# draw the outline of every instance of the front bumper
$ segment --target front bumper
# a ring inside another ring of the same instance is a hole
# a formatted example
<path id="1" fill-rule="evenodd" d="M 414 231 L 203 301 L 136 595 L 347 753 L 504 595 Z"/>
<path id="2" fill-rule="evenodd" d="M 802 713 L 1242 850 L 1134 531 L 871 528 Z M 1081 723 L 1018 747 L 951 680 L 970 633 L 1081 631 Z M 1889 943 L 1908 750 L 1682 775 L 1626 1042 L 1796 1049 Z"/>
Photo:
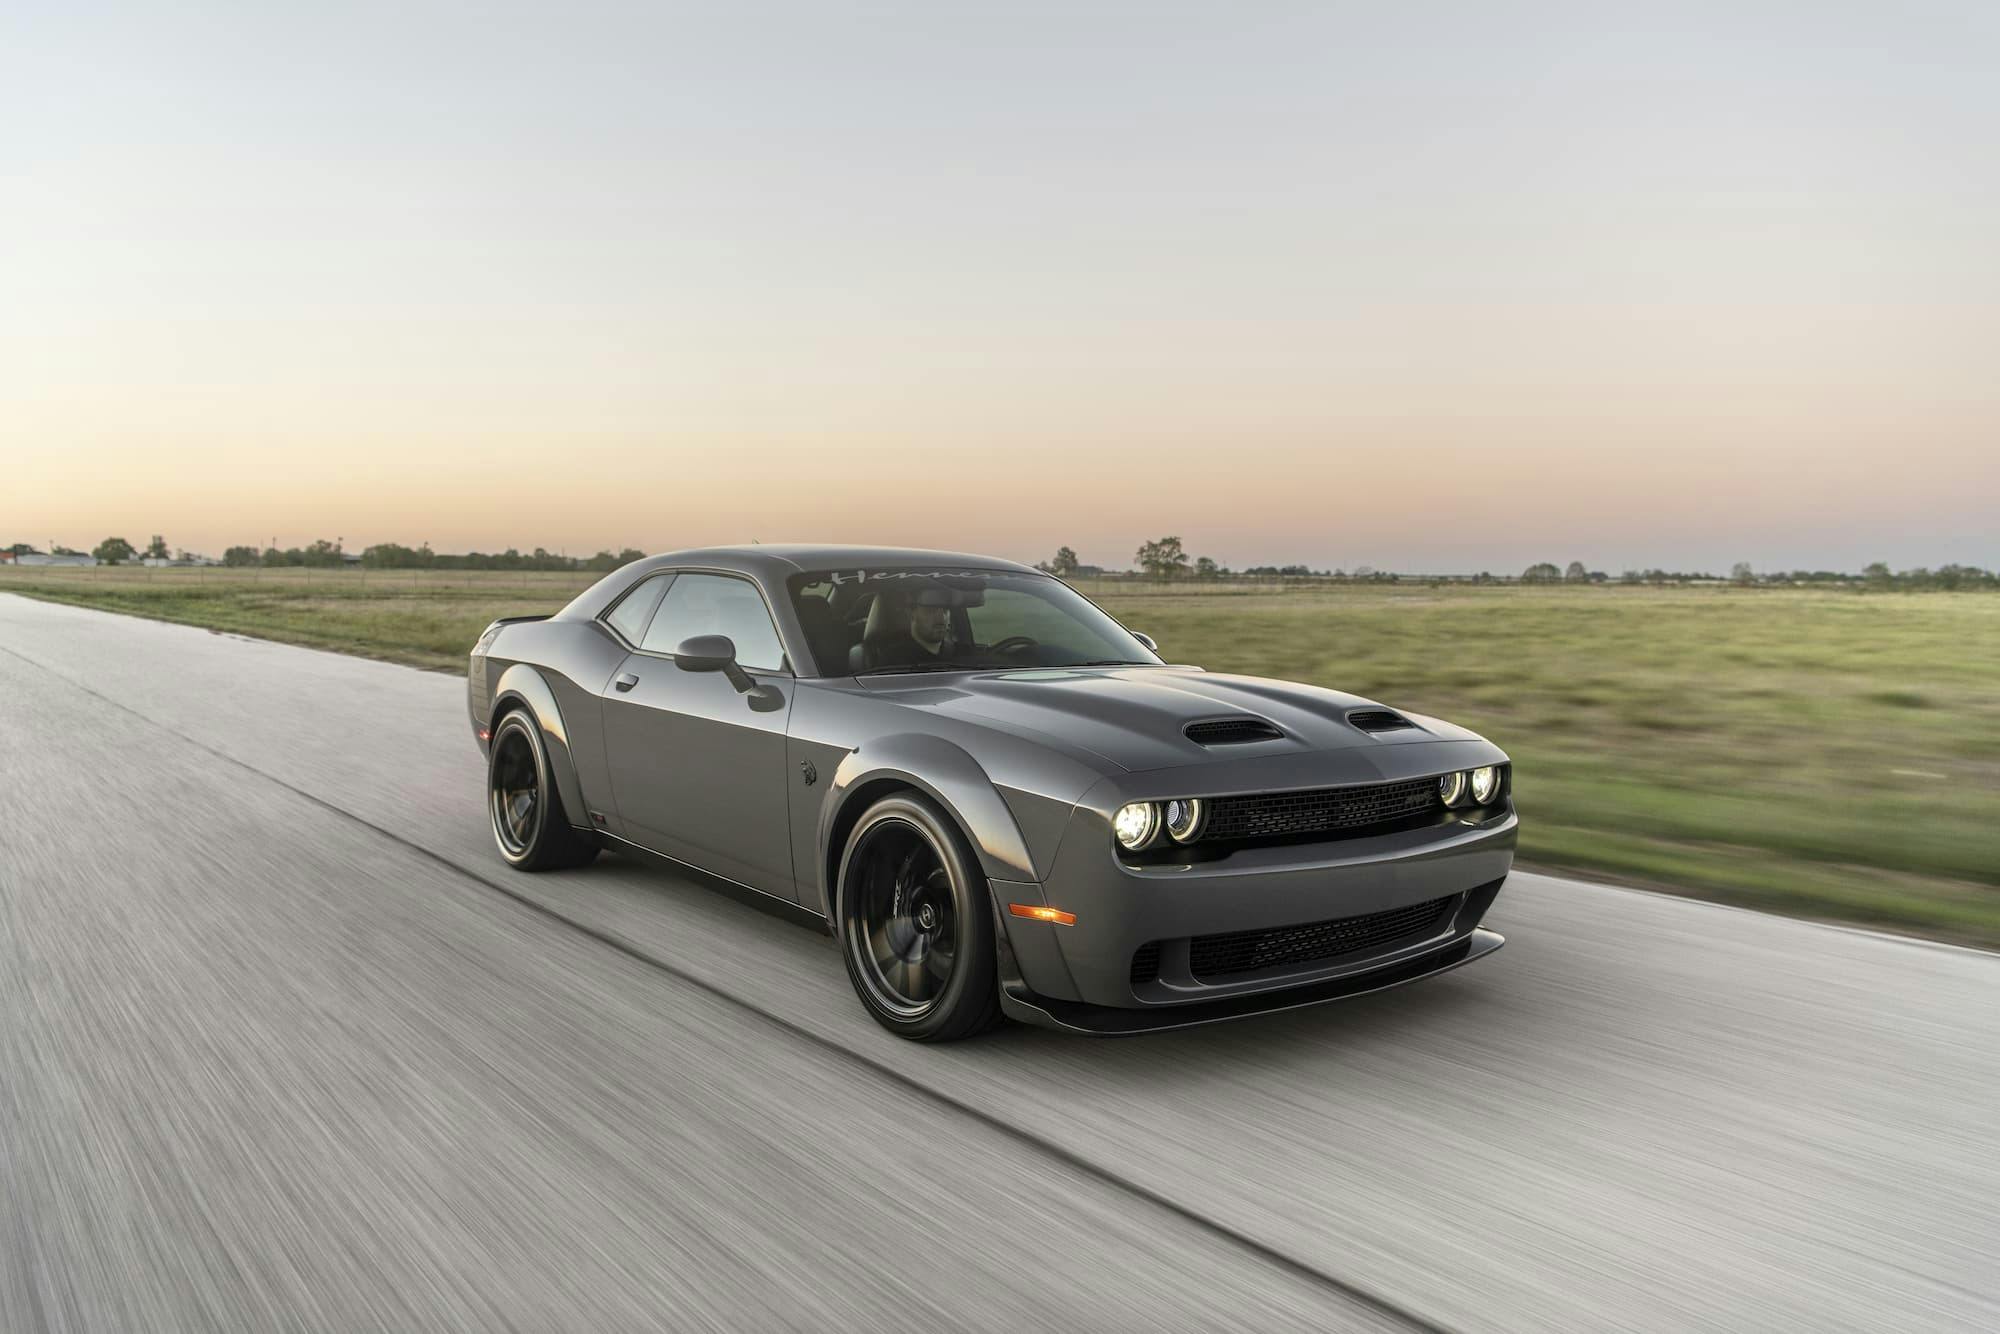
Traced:
<path id="1" fill-rule="evenodd" d="M 1314 843 L 1243 849 L 1219 860 L 1140 866 L 1114 855 L 1106 813 L 1080 806 L 1042 883 L 994 881 L 1010 957 L 1003 960 L 1003 997 L 1011 1014 L 1028 1021 L 1099 1034 L 1150 1031 L 1297 1007 L 1395 985 L 1456 966 L 1499 947 L 1502 938 L 1480 926 L 1512 865 L 1519 825 L 1510 799 L 1497 810 L 1419 828 Z M 1273 942 L 1329 927 L 1331 935 L 1381 917 L 1401 921 L 1406 912 L 1417 925 L 1398 934 L 1377 934 L 1342 954 L 1257 946 L 1223 968 L 1209 938 L 1270 934 Z M 1075 916 L 1071 925 L 1028 920 L 1006 912 L 1011 902 L 1050 907 Z"/>

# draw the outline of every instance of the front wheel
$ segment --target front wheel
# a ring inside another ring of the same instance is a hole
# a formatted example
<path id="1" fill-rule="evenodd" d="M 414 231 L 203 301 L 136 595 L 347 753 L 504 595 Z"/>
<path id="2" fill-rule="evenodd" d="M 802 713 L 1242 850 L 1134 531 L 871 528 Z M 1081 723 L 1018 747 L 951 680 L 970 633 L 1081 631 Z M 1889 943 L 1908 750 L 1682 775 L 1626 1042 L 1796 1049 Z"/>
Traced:
<path id="1" fill-rule="evenodd" d="M 993 915 L 984 874 L 954 823 L 933 802 L 914 792 L 884 797 L 865 812 L 850 837 L 837 879 L 839 935 L 849 976 L 867 1011 L 888 1030 L 917 1041 L 952 1041 L 989 1028 L 1000 1017 Z"/>
<path id="2" fill-rule="evenodd" d="M 494 840 L 501 855 L 515 869 L 533 871 L 580 866 L 595 858 L 597 848 L 569 825 L 552 777 L 548 754 L 533 718 L 522 709 L 507 713 L 492 732 L 489 755 L 488 806 Z"/>

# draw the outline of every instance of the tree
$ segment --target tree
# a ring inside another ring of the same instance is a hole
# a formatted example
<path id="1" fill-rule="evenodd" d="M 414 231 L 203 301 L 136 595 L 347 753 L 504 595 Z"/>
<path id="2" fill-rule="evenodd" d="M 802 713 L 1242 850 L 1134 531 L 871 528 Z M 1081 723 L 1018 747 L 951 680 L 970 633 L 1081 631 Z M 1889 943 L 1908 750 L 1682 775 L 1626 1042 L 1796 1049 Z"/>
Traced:
<path id="1" fill-rule="evenodd" d="M 170 556 L 168 545 L 162 535 L 154 533 L 144 555 L 149 559 L 168 560 Z"/>
<path id="2" fill-rule="evenodd" d="M 1590 576 L 1588 571 L 1582 562 L 1573 560 L 1567 567 L 1563 577 L 1565 582 L 1572 583 L 1588 582 Z"/>
<path id="3" fill-rule="evenodd" d="M 1171 579 L 1187 572 L 1189 560 L 1179 536 L 1168 536 L 1144 544 L 1135 552 L 1137 562 L 1147 574 L 1157 578 Z"/>
<path id="4" fill-rule="evenodd" d="M 1521 582 L 1534 584 L 1559 582 L 1562 576 L 1560 568 L 1549 562 L 1540 562 L 1528 567 L 1521 576 Z"/>
<path id="5" fill-rule="evenodd" d="M 1078 569 L 1078 558 L 1073 549 L 1067 546 L 1061 546 L 1050 560 L 1038 566 L 1045 572 L 1063 578 L 1074 577 Z"/>
<path id="6" fill-rule="evenodd" d="M 260 554 L 255 547 L 238 545 L 226 548 L 223 558 L 223 565 L 238 568 L 253 566 L 259 563 Z"/>
<path id="7" fill-rule="evenodd" d="M 1749 562 L 1739 561 L 1733 565 L 1731 573 L 1732 582 L 1740 586 L 1747 586 L 1754 581 L 1754 572 Z"/>
<path id="8" fill-rule="evenodd" d="M 1867 565 L 1862 572 L 1864 582 L 1871 588 L 1889 588 L 1893 581 L 1893 575 L 1886 563 L 1877 561 Z"/>
<path id="9" fill-rule="evenodd" d="M 130 560 L 136 555 L 136 549 L 123 537 L 108 537 L 94 549 L 92 554 L 98 561 L 108 564 L 116 564 Z"/>
<path id="10" fill-rule="evenodd" d="M 1194 566 L 1194 572 L 1197 578 L 1212 579 L 1217 578 L 1221 572 L 1221 567 L 1211 557 L 1202 556 L 1196 559 Z"/>

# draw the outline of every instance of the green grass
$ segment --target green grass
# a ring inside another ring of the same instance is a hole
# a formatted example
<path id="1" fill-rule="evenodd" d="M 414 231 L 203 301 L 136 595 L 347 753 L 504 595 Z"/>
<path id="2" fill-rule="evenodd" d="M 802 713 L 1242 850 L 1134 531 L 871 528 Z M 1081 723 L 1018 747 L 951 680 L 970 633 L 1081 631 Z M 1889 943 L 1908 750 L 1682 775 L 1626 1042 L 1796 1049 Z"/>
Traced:
<path id="1" fill-rule="evenodd" d="M 1169 660 L 1324 684 L 1460 723 L 1486 734 L 1514 756 L 1525 860 L 1756 907 L 1872 924 L 1996 947 L 2000 935 L 2000 596 L 1728 589 L 1392 587 L 1193 593 L 1108 585 L 1087 590 L 1129 625 L 1155 635 Z M 591 577 L 496 574 L 74 571 L 0 571 L 1 590 L 458 671 L 471 642 L 493 616 L 555 610 Z"/>
<path id="2" fill-rule="evenodd" d="M 101 567 L 59 572 L 39 569 L 0 570 L 0 591 L 389 660 L 437 670 L 463 671 L 471 644 L 494 617 L 555 611 L 597 578 L 589 574 L 388 572 L 273 570 L 153 570 Z"/>

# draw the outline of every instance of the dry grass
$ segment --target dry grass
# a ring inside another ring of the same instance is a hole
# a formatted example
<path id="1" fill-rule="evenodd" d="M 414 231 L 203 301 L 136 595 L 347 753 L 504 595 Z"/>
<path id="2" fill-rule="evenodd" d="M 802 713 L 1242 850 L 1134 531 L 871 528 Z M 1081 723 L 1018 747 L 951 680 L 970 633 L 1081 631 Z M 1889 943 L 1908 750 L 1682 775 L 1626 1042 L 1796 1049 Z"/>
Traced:
<path id="1" fill-rule="evenodd" d="M 1109 592 L 1100 600 L 1126 623 L 1153 633 L 1170 659 L 1330 685 L 1470 726 L 1495 740 L 1515 757 L 1525 857 L 1748 903 L 2000 945 L 2000 690 L 2000 597 L 1728 589 L 1394 587 L 1222 598 Z"/>

